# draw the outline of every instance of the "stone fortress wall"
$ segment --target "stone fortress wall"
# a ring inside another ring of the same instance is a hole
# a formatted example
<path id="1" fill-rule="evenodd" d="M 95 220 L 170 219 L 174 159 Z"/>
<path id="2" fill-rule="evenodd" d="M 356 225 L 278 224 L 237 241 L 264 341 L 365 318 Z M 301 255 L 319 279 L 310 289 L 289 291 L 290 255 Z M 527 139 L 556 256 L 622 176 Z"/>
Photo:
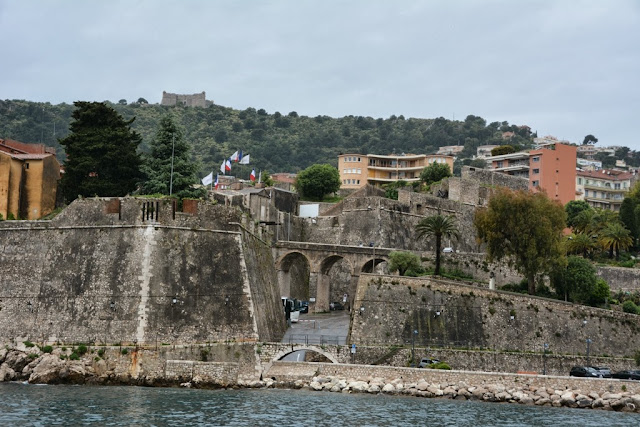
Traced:
<path id="1" fill-rule="evenodd" d="M 138 344 L 224 341 L 277 341 L 283 336 L 286 326 L 282 315 L 278 288 L 270 248 L 238 224 L 241 218 L 239 211 L 205 203 L 185 202 L 185 212 L 176 212 L 174 203 L 166 199 L 78 199 L 52 221 L 8 222 L 0 223 L 0 326 L 0 343 L 19 337 L 36 342 L 97 342 L 108 344 L 121 342 Z"/>
<path id="2" fill-rule="evenodd" d="M 177 105 L 189 107 L 207 107 L 213 104 L 214 101 L 206 100 L 206 96 L 205 91 L 195 94 L 190 95 L 170 93 L 163 91 L 161 105 L 166 106 L 175 106 Z"/>
<path id="3" fill-rule="evenodd" d="M 632 357 L 640 347 L 640 326 L 637 315 L 572 304 L 560 301 L 463 285 L 452 281 L 365 274 L 361 274 L 355 299 L 350 334 L 351 342 L 367 345 L 406 345 L 413 342 L 417 345 L 510 350 L 520 352 L 540 352 L 546 342 L 552 352 L 562 354 L 586 354 L 586 340 L 591 339 L 589 347 L 591 356 Z"/>

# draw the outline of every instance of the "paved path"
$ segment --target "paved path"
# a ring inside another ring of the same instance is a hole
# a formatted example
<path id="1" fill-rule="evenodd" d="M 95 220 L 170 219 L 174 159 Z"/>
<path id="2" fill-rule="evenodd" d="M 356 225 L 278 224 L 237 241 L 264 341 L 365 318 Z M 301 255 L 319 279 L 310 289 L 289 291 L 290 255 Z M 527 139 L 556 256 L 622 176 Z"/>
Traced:
<path id="1" fill-rule="evenodd" d="M 282 341 L 288 343 L 311 344 L 345 344 L 349 326 L 349 312 L 345 310 L 340 310 L 327 313 L 311 314 L 300 314 L 300 321 L 293 324 L 287 331 Z"/>

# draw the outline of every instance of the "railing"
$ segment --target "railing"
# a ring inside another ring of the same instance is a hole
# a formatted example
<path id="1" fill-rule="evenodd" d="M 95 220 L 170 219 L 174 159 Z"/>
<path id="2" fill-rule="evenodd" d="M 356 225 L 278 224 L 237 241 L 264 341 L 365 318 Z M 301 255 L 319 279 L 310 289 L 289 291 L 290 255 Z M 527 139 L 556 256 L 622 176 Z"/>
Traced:
<path id="1" fill-rule="evenodd" d="M 291 334 L 288 338 L 288 344 L 323 345 L 325 344 L 330 345 L 346 345 L 347 338 L 346 336 L 326 335 L 319 335 L 297 334 Z"/>

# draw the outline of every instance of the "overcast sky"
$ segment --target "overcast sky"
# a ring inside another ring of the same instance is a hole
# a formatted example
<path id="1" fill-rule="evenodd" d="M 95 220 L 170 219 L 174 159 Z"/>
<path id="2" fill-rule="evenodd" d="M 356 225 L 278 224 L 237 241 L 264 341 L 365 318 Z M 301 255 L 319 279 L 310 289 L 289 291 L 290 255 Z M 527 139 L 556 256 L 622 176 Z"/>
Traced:
<path id="1" fill-rule="evenodd" d="M 527 124 L 541 136 L 550 134 L 579 144 L 588 133 L 597 136 L 600 145 L 625 145 L 640 151 L 637 123 L 640 119 L 640 0 L 579 1 L 506 0 L 462 1 L 365 0 L 211 1 L 122 1 L 0 0 L 0 99 L 21 99 L 58 103 L 79 100 L 137 100 L 140 96 L 152 103 L 160 102 L 162 91 L 190 94 L 204 91 L 214 103 L 239 109 L 254 107 L 274 112 L 332 116 L 359 115 L 386 118 L 393 114 L 408 117 L 462 119 L 471 114 L 493 121 Z"/>

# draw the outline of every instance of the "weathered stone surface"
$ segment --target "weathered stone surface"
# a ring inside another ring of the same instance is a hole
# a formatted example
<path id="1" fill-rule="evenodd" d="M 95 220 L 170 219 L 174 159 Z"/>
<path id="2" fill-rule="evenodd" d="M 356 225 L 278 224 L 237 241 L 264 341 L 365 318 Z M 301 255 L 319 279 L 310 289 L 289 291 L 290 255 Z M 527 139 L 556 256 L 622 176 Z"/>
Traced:
<path id="1" fill-rule="evenodd" d="M 387 384 L 382 388 L 382 392 L 387 393 L 394 393 L 396 390 L 396 386 L 395 388 L 393 384 Z"/>
<path id="2" fill-rule="evenodd" d="M 45 384 L 58 382 L 60 379 L 62 370 L 66 363 L 58 357 L 52 354 L 44 354 L 37 365 L 33 369 L 29 377 L 29 383 L 38 383 Z"/>
<path id="3" fill-rule="evenodd" d="M 0 382 L 5 381 L 11 381 L 15 379 L 16 377 L 15 371 L 11 368 L 10 368 L 8 364 L 4 363 L 0 365 Z"/>

